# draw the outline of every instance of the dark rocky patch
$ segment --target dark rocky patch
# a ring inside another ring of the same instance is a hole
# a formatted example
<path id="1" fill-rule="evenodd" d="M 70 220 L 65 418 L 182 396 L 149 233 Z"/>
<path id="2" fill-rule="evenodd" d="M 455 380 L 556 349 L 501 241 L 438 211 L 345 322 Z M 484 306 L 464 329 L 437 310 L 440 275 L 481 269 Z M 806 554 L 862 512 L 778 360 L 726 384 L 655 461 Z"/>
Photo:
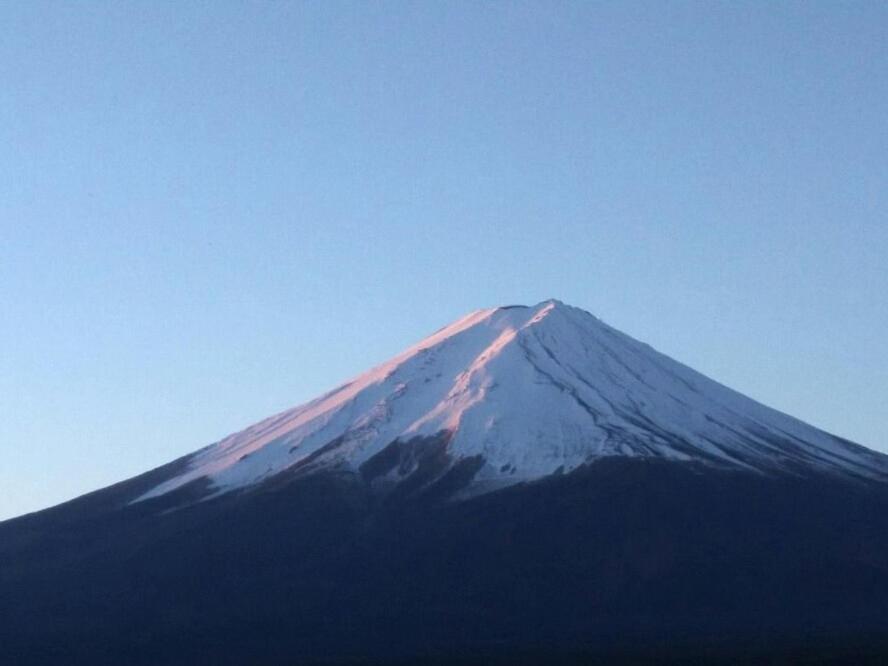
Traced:
<path id="1" fill-rule="evenodd" d="M 298 470 L 307 466 L 315 462 L 320 458 L 341 446 L 345 441 L 345 435 L 341 435 L 328 442 L 304 458 L 300 460 L 289 468 L 292 471 Z M 299 447 L 295 446 L 290 448 L 289 452 L 292 453 Z"/>
<path id="2" fill-rule="evenodd" d="M 359 467 L 359 471 L 365 480 L 372 483 L 377 478 L 388 474 L 399 466 L 402 454 L 402 443 L 398 440 L 394 440 L 366 461 Z"/>
<path id="3" fill-rule="evenodd" d="M 408 495 L 416 492 L 445 474 L 453 463 L 453 459 L 448 452 L 447 447 L 454 433 L 444 430 L 432 436 L 419 436 L 404 440 L 396 439 L 360 466 L 359 471 L 363 479 L 377 488 L 381 488 L 380 481 L 396 489 L 398 495 Z"/>

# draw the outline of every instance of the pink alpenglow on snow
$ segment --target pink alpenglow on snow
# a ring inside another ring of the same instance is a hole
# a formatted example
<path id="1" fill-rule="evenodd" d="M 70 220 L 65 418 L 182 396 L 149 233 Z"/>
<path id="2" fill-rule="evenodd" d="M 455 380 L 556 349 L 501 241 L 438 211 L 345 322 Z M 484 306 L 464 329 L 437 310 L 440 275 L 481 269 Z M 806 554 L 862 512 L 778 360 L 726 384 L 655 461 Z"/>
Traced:
<path id="1" fill-rule="evenodd" d="M 307 474 L 324 468 L 352 472 L 393 442 L 447 434 L 447 456 L 454 464 L 469 457 L 481 461 L 466 492 L 478 492 L 566 472 L 608 456 L 658 457 L 763 473 L 815 471 L 875 478 L 888 476 L 883 457 L 762 405 L 706 377 L 614 329 L 587 312 L 552 299 L 531 307 L 517 306 L 477 310 L 448 325 L 388 361 L 308 403 L 273 416 L 195 453 L 186 471 L 148 491 L 139 500 L 159 496 L 200 478 L 208 479 L 215 494 L 248 487 L 285 472 Z"/>

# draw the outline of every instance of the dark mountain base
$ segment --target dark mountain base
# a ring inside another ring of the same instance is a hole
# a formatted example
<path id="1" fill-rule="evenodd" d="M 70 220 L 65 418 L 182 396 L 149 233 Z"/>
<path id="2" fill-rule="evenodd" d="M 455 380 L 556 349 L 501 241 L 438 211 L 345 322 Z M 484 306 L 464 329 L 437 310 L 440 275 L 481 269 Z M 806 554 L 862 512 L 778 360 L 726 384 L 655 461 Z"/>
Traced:
<path id="1" fill-rule="evenodd" d="M 124 503 L 147 477 L 0 526 L 0 664 L 57 664 L 556 663 L 707 661 L 712 662 L 879 662 L 888 658 L 888 493 L 882 486 L 850 484 L 824 478 L 778 479 L 653 460 L 603 460 L 579 472 L 453 504 L 417 495 L 392 502 L 372 493 L 360 477 L 329 475 L 299 478 L 177 509 L 175 505 L 200 486 L 128 507 Z"/>

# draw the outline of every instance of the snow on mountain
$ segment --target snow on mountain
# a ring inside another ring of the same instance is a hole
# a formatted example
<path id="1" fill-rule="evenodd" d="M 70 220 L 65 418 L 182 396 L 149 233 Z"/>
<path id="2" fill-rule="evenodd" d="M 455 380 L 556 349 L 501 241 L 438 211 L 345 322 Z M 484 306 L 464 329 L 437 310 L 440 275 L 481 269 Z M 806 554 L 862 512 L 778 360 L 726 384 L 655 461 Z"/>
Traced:
<path id="1" fill-rule="evenodd" d="M 532 307 L 516 306 L 475 311 L 440 330 L 385 363 L 306 404 L 271 417 L 196 453 L 183 473 L 155 487 L 139 500 L 161 495 L 205 476 L 219 493 L 254 485 L 285 471 L 308 473 L 321 469 L 355 471 L 393 443 L 436 437 L 445 444 L 447 461 L 475 460 L 473 485 L 481 490 L 566 472 L 606 455 L 660 457 L 765 473 L 780 472 L 802 474 L 815 470 L 873 478 L 888 478 L 888 458 L 817 429 L 738 394 L 608 326 L 585 311 L 550 300 Z M 402 465 L 389 474 L 407 477 L 415 468 Z"/>

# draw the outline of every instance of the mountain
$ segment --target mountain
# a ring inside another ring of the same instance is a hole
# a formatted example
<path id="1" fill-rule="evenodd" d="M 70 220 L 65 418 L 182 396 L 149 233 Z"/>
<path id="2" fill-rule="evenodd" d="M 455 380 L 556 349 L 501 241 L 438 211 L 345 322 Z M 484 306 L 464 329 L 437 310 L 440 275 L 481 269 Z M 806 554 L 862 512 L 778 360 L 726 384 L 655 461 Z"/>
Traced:
<path id="1" fill-rule="evenodd" d="M 423 485 L 457 472 L 473 491 L 482 491 L 562 473 L 608 456 L 653 457 L 761 472 L 803 473 L 813 470 L 888 480 L 887 457 L 827 434 L 733 392 L 610 327 L 585 311 L 551 300 L 532 307 L 510 307 L 476 311 L 443 328 L 396 357 L 307 404 L 272 417 L 196 453 L 185 471 L 146 492 L 140 499 L 156 497 L 199 480 L 209 496 L 252 486 L 283 473 L 312 473 L 322 469 L 368 474 L 379 484 L 396 485 L 414 476 L 426 458 L 436 457 L 437 469 L 422 468 Z"/>
<path id="2" fill-rule="evenodd" d="M 888 657 L 888 457 L 809 426 L 736 393 L 606 325 L 587 312 L 550 300 L 532 307 L 516 306 L 475 311 L 440 330 L 388 361 L 302 406 L 283 412 L 161 468 L 51 509 L 0 523 L 0 662 L 21 664 L 469 663 L 576 663 L 632 661 L 867 661 Z"/>

